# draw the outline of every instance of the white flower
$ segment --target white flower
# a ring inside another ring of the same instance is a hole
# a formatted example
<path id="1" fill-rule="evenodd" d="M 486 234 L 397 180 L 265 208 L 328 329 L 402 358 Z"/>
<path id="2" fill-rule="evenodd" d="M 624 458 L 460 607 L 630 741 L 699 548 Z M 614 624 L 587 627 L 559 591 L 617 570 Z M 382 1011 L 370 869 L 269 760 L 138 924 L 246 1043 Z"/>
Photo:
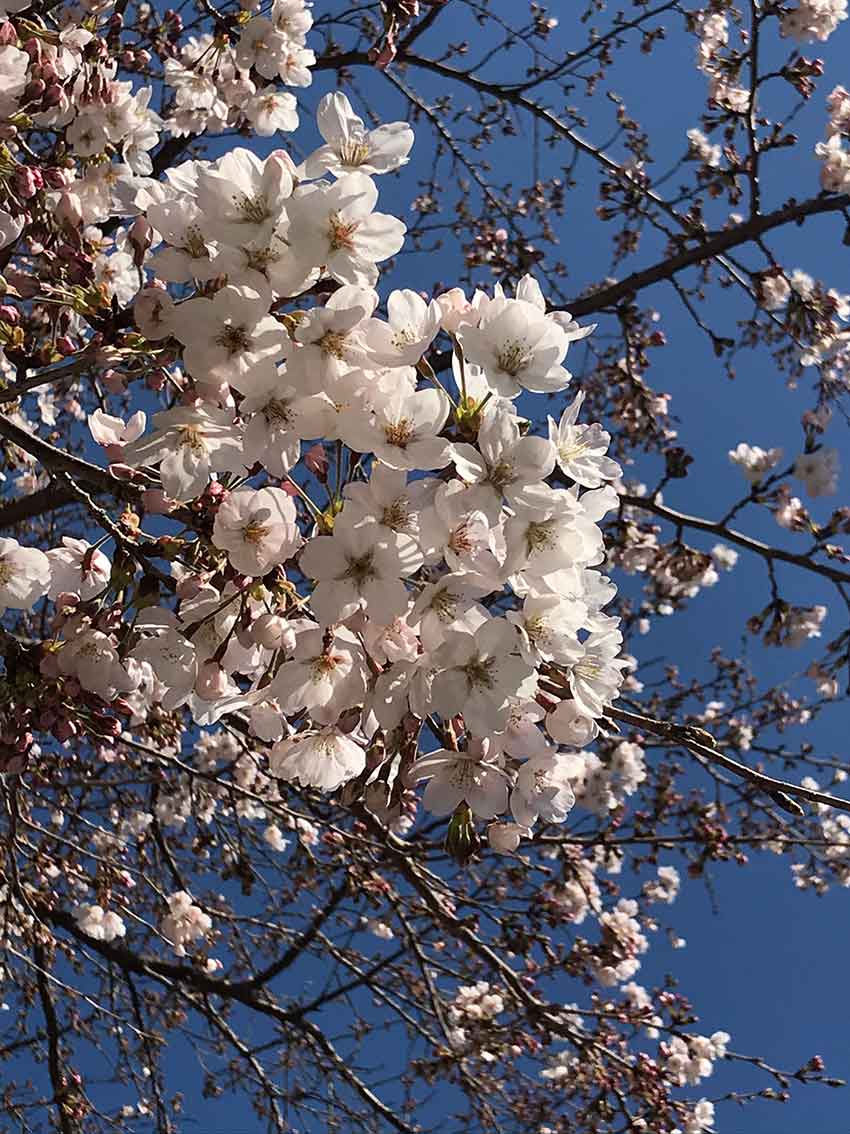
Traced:
<path id="1" fill-rule="evenodd" d="M 741 441 L 735 449 L 728 452 L 729 458 L 731 462 L 739 467 L 749 482 L 754 484 L 763 479 L 765 473 L 776 466 L 782 460 L 783 452 L 781 448 L 774 448 L 766 451 L 757 446 L 751 446 Z"/>
<path id="2" fill-rule="evenodd" d="M 429 781 L 423 797 L 423 805 L 436 816 L 449 815 L 460 804 L 465 801 L 476 816 L 485 819 L 492 818 L 506 809 L 508 800 L 507 781 L 503 770 L 485 760 L 486 752 L 477 747 L 465 752 L 440 749 L 415 761 L 408 773 L 409 782 Z"/>
<path id="3" fill-rule="evenodd" d="M 433 299 L 428 305 L 418 293 L 409 289 L 392 291 L 387 301 L 388 323 L 371 318 L 364 328 L 363 336 L 366 349 L 372 361 L 380 365 L 391 366 L 416 365 L 439 331 L 441 319 L 440 307 Z"/>
<path id="4" fill-rule="evenodd" d="M 290 558 L 300 546 L 302 541 L 296 525 L 296 508 L 290 495 L 278 488 L 266 488 L 256 491 L 247 487 L 231 492 L 220 506 L 216 515 L 213 531 L 213 544 L 227 553 L 231 564 L 238 572 L 254 577 L 265 575 L 272 568 Z"/>
<path id="5" fill-rule="evenodd" d="M 578 484 L 591 489 L 600 487 L 605 481 L 619 479 L 622 471 L 617 463 L 606 455 L 611 436 L 600 428 L 600 424 L 580 425 L 576 424 L 585 395 L 581 391 L 570 406 L 565 409 L 558 424 L 550 416 L 549 420 L 549 437 L 556 450 L 558 465 L 565 474 Z"/>
<path id="6" fill-rule="evenodd" d="M 781 21 L 781 35 L 791 37 L 800 42 L 825 42 L 842 21 L 847 18 L 847 0 L 801 0 L 797 8 L 784 10 Z"/>
<path id="7" fill-rule="evenodd" d="M 242 440 L 231 411 L 198 407 L 179 407 L 156 414 L 153 418 L 155 432 L 127 446 L 122 459 L 132 467 L 159 463 L 163 489 L 168 496 L 179 501 L 190 501 L 205 490 L 212 471 L 242 471 Z"/>
<path id="8" fill-rule="evenodd" d="M 520 635 L 520 650 L 529 664 L 535 665 L 542 660 L 562 663 L 575 660 L 577 653 L 577 632 L 584 624 L 588 615 L 588 604 L 581 598 L 548 592 L 544 593 L 530 593 L 525 597 L 521 612 L 511 610 L 505 617 L 515 625 Z"/>
<path id="9" fill-rule="evenodd" d="M 564 389 L 571 379 L 571 373 L 562 366 L 569 344 L 569 339 L 561 327 L 542 313 L 535 305 L 524 300 L 498 298 L 490 301 L 478 327 L 462 322 L 457 331 L 467 360 L 481 366 L 491 388 L 503 397 L 514 398 L 524 389 L 539 392 L 554 392 Z"/>
<path id="10" fill-rule="evenodd" d="M 555 752 L 550 751 L 531 756 L 520 768 L 516 784 L 511 794 L 511 809 L 514 819 L 520 826 L 530 828 L 539 817 L 545 822 L 562 823 L 575 804 L 575 795 L 571 784 L 572 762 Z"/>
<path id="11" fill-rule="evenodd" d="M 714 1121 L 714 1106 L 709 1100 L 702 1098 L 697 1102 L 692 1111 L 685 1117 L 684 1122 L 683 1134 L 706 1134 L 713 1129 Z"/>
<path id="12" fill-rule="evenodd" d="M 256 462 L 260 463 L 274 476 L 283 478 L 297 463 L 300 456 L 302 439 L 326 436 L 335 419 L 335 409 L 326 396 L 299 396 L 292 387 L 282 385 L 274 373 L 273 381 L 245 398 L 240 405 L 240 416 L 248 419 L 243 439 L 244 465 L 249 468 Z"/>
<path id="13" fill-rule="evenodd" d="M 149 287 L 139 292 L 133 304 L 133 317 L 141 333 L 149 340 L 156 341 L 167 337 L 173 333 L 175 305 L 170 295 L 161 288 Z M 136 267 L 130 260 L 130 270 Z"/>
<path id="14" fill-rule="evenodd" d="M 169 913 L 160 922 L 160 931 L 165 939 L 171 943 L 177 956 L 182 957 L 186 955 L 186 945 L 205 936 L 212 927 L 211 918 L 198 907 L 186 891 L 180 891 L 169 895 L 168 900 Z"/>
<path id="15" fill-rule="evenodd" d="M 109 582 L 111 567 L 110 560 L 99 550 L 93 547 L 85 541 L 65 536 L 62 540 L 63 547 L 47 551 L 51 574 L 49 597 L 55 599 L 61 592 L 77 593 L 84 602 L 103 591 Z"/>
<path id="16" fill-rule="evenodd" d="M 839 455 L 836 448 L 821 448 L 814 452 L 800 455 L 794 465 L 794 475 L 804 482 L 807 494 L 814 498 L 824 496 L 834 495 L 837 491 L 839 471 Z"/>
<path id="17" fill-rule="evenodd" d="M 350 444 L 361 451 L 372 451 L 376 457 L 394 469 L 437 469 L 445 467 L 452 460 L 452 448 L 450 442 L 438 436 L 445 424 L 450 410 L 448 399 L 440 390 L 426 389 L 412 393 L 403 388 L 376 408 L 373 417 L 355 411 L 341 427 Z"/>
<path id="18" fill-rule="evenodd" d="M 198 674 L 197 651 L 192 641 L 185 637 L 175 628 L 162 623 L 152 624 L 142 616 L 137 623 L 137 629 L 144 631 L 150 629 L 154 631 L 153 635 L 142 639 L 130 652 L 129 657 L 149 664 L 166 689 L 161 700 L 162 706 L 166 712 L 172 711 L 187 700 L 195 686 Z"/>
<path id="19" fill-rule="evenodd" d="M 201 165 L 198 171 L 196 194 L 198 207 L 207 224 L 219 240 L 236 245 L 267 237 L 285 218 L 293 187 L 293 164 L 286 153 L 278 149 L 264 161 L 245 148 L 235 148 L 212 166 Z"/>
<path id="20" fill-rule="evenodd" d="M 17 240 L 24 228 L 26 223 L 25 216 L 14 217 L 5 210 L 0 209 L 0 248 L 3 248 Z"/>
<path id="21" fill-rule="evenodd" d="M 518 848 L 523 837 L 528 838 L 531 834 L 531 830 L 514 823 L 496 822 L 490 824 L 487 828 L 488 843 L 493 850 L 501 854 L 507 854 L 514 853 Z"/>
<path id="22" fill-rule="evenodd" d="M 102 632 L 92 629 L 83 629 L 70 640 L 64 643 L 58 653 L 58 668 L 63 675 L 76 677 L 82 687 L 108 702 L 136 688 L 139 679 L 130 675 L 122 664 L 113 640 Z"/>
<path id="23" fill-rule="evenodd" d="M 344 514 L 335 524 L 333 536 L 318 536 L 309 541 L 300 558 L 301 571 L 317 582 L 311 598 L 311 608 L 322 624 L 344 621 L 362 606 L 379 623 L 385 624 L 404 612 L 407 606 L 407 592 L 401 579 L 415 572 L 419 564 L 416 558 L 405 564 L 395 541 L 387 538 L 376 523 L 354 525 L 344 522 Z"/>
<path id="24" fill-rule="evenodd" d="M 331 187 L 319 183 L 309 191 L 292 199 L 288 207 L 290 225 L 288 238 L 293 255 L 312 264 L 320 264 L 331 277 L 342 283 L 373 287 L 378 277 L 377 263 L 395 255 L 403 245 L 405 227 L 399 219 L 373 211 L 378 197 L 378 191 L 372 179 L 362 173 L 351 173 L 344 176 Z"/>
<path id="25" fill-rule="evenodd" d="M 190 300 L 177 309 L 174 322 L 174 334 L 184 345 L 184 360 L 187 368 L 193 375 L 206 381 L 227 382 L 243 393 L 253 393 L 260 384 L 267 384 L 271 376 L 268 365 L 283 358 L 287 336 L 284 328 L 269 312 L 270 298 L 249 287 L 232 285 L 222 288 L 212 299 L 198 298 Z"/>
<path id="26" fill-rule="evenodd" d="M 167 200 L 153 204 L 147 210 L 148 220 L 162 237 L 168 246 L 159 250 L 152 259 L 150 263 L 159 278 L 165 281 L 179 283 L 193 280 L 206 281 L 216 273 L 213 257 L 215 222 L 214 217 L 203 213 L 195 201 L 187 196 L 177 200 Z"/>
<path id="27" fill-rule="evenodd" d="M 828 608 L 823 605 L 817 605 L 809 608 L 793 607 L 787 614 L 783 628 L 784 634 L 782 641 L 785 646 L 791 648 L 799 647 L 809 638 L 816 638 L 821 636 L 821 627 L 828 613 Z"/>
<path id="28" fill-rule="evenodd" d="M 306 710 L 314 721 L 323 724 L 334 724 L 343 709 L 364 702 L 366 693 L 366 665 L 362 650 L 355 636 L 344 627 L 337 627 L 332 635 L 317 629 L 307 630 L 298 635 L 293 658 L 282 665 L 271 683 L 262 689 L 262 696 L 274 698 L 282 714 L 290 715 Z"/>
<path id="29" fill-rule="evenodd" d="M 592 741 L 598 734 L 598 726 L 592 717 L 584 715 L 579 709 L 575 701 L 567 700 L 559 703 L 554 710 L 546 716 L 546 729 L 550 737 L 557 742 L 576 748 L 581 748 Z"/>
<path id="30" fill-rule="evenodd" d="M 43 552 L 35 548 L 22 547 L 15 539 L 0 537 L 0 611 L 7 609 L 30 610 L 49 590 L 51 579 L 50 561 Z"/>
<path id="31" fill-rule="evenodd" d="M 366 758 L 365 750 L 348 735 L 332 727 L 328 727 L 315 734 L 285 739 L 274 745 L 269 758 L 270 770 L 273 776 L 299 783 L 303 787 L 315 787 L 327 792 L 333 791 L 357 776 L 364 770 Z"/>
<path id="32" fill-rule="evenodd" d="M 245 114 L 259 136 L 267 137 L 281 131 L 294 131 L 298 126 L 297 104 L 294 96 L 289 93 L 266 88 L 251 98 L 245 108 Z"/>
<path id="33" fill-rule="evenodd" d="M 499 521 L 503 494 L 510 499 L 524 487 L 546 478 L 553 471 L 556 457 L 554 445 L 547 439 L 534 436 L 522 436 L 519 420 L 506 408 L 498 406 L 483 415 L 478 436 L 478 449 L 464 442 L 453 446 L 453 459 L 460 477 L 467 482 L 486 486 L 491 492 L 491 502 L 488 514 L 493 524 Z"/>
<path id="34" fill-rule="evenodd" d="M 433 656 L 433 666 L 437 671 L 432 688 L 433 707 L 445 718 L 462 713 L 467 727 L 479 736 L 501 731 L 506 726 L 510 713 L 510 697 L 533 696 L 536 686 L 536 676 L 533 669 L 516 652 L 518 644 L 516 630 L 503 618 L 490 618 L 474 632 L 467 630 L 449 630 Z"/>
<path id="35" fill-rule="evenodd" d="M 616 627 L 617 619 L 605 619 L 600 629 L 594 631 L 581 646 L 582 656 L 570 669 L 570 686 L 578 711 L 589 717 L 596 719 L 603 715 L 605 707 L 615 699 L 622 681 L 622 670 L 627 664 L 627 660 L 618 656 L 622 642 L 622 636 Z"/>
<path id="36" fill-rule="evenodd" d="M 372 131 L 367 131 L 363 122 L 354 112 L 347 97 L 340 91 L 323 96 L 318 106 L 317 121 L 320 132 L 326 143 L 311 154 L 304 163 L 305 177 L 315 178 L 328 171 L 339 177 L 346 173 L 359 171 L 366 174 L 383 174 L 406 164 L 414 141 L 413 131 L 407 124 L 400 122 L 385 124 Z"/>
<path id="37" fill-rule="evenodd" d="M 107 455 L 114 459 L 121 459 L 123 455 L 123 447 L 139 438 L 144 432 L 146 421 L 146 414 L 142 411 L 135 412 L 126 423 L 122 418 L 109 415 L 98 409 L 88 415 L 88 425 L 93 439 L 107 450 Z"/>
<path id="38" fill-rule="evenodd" d="M 263 838 L 272 850 L 279 852 L 285 851 L 289 845 L 289 840 L 284 837 L 279 827 L 275 824 L 271 824 L 263 831 Z"/>
<path id="39" fill-rule="evenodd" d="M 73 915 L 80 929 L 89 936 L 96 940 L 109 942 L 126 935 L 126 926 L 122 919 L 113 912 L 104 910 L 99 904 L 78 906 L 74 911 Z"/>
<path id="40" fill-rule="evenodd" d="M 28 54 L 14 46 L 7 44 L 0 47 L 0 116 L 7 119 L 18 111 L 18 99 L 26 87 L 30 62 Z"/>

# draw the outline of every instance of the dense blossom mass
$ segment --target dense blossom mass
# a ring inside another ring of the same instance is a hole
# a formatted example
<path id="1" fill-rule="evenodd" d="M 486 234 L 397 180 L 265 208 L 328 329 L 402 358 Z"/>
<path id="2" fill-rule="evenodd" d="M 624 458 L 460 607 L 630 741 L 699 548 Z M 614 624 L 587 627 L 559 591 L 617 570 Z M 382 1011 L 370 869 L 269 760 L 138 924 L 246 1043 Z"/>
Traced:
<path id="1" fill-rule="evenodd" d="M 706 1097 L 715 1064 L 736 1059 L 728 1032 L 700 1020 L 673 980 L 645 988 L 645 958 L 657 937 L 687 946 L 666 920 L 683 884 L 754 848 L 786 855 L 798 889 L 850 886 L 850 804 L 828 794 L 847 778 L 839 763 L 783 739 L 843 694 L 850 637 L 830 624 L 848 603 L 850 509 L 817 523 L 812 511 L 840 490 L 841 452 L 823 438 L 850 382 L 850 297 L 773 255 L 773 229 L 850 208 L 850 93 L 836 85 L 826 99 L 825 140 L 807 143 L 809 189 L 765 203 L 764 161 L 798 140 L 764 115 L 771 80 L 809 101 L 824 64 L 800 53 L 842 31 L 847 0 L 753 1 L 748 18 L 723 0 L 692 12 L 640 4 L 579 47 L 550 48 L 559 20 L 532 2 L 530 25 L 491 46 L 465 71 L 471 43 L 450 37 L 424 53 L 447 11 L 470 7 L 474 35 L 509 28 L 500 14 L 455 0 L 388 0 L 335 14 L 301 0 L 157 9 L 152 2 L 0 3 L 0 429 L 4 491 L 0 506 L 0 804 L 0 1059 L 31 1055 L 48 1086 L 7 1089 L 0 1114 L 28 1134 L 50 1128 L 69 1134 L 117 1128 L 176 1134 L 184 1107 L 158 1054 L 173 1029 L 196 1048 L 205 1098 L 244 1088 L 257 1118 L 276 1134 L 332 1129 L 409 1134 L 440 1127 L 463 1093 L 465 1131 L 708 1134 L 721 1096 Z M 817 402 L 801 415 L 802 443 L 772 446 L 771 420 L 751 422 L 714 453 L 717 480 L 736 481 L 742 497 L 708 521 L 671 505 L 693 462 L 666 395 L 649 386 L 650 356 L 667 345 L 666 320 L 640 294 L 666 284 L 732 379 L 742 346 L 767 352 L 792 391 L 814 370 Z M 659 178 L 651 139 L 612 87 L 617 159 L 575 130 L 584 112 L 549 109 L 603 84 L 616 47 L 633 33 L 651 56 L 671 16 L 693 42 L 706 111 L 682 133 L 672 171 Z M 750 558 L 763 566 L 768 597 L 745 624 L 764 646 L 820 650 L 800 671 L 812 699 L 783 682 L 762 693 L 746 662 L 714 649 L 704 683 L 666 656 L 640 667 L 633 645 Z M 594 283 L 567 300 L 561 286 L 575 269 L 550 255 L 579 156 L 602 169 L 595 219 L 618 223 L 613 260 L 581 269 Z M 518 189 L 524 170 L 492 184 L 486 152 L 498 130 L 513 141 L 522 114 L 533 121 L 534 185 Z M 387 1103 L 372 1038 L 376 1012 L 388 1012 L 411 1045 Z M 728 338 L 700 313 L 716 272 L 756 313 Z M 109 1054 L 123 1101 L 102 1101 L 82 1047 Z M 426 254 L 455 241 L 463 286 L 432 282 Z M 744 1055 L 778 1086 L 825 1079 L 818 1055 L 790 1073 Z M 491 59 L 535 45 L 519 82 L 488 78 Z M 465 83 L 478 108 L 414 89 L 417 66 L 436 84 Z M 357 68 L 386 83 L 408 112 L 378 113 Z M 576 152 L 549 178 L 539 160 L 554 142 Z M 758 508 L 777 545 L 738 528 Z M 648 246 L 662 258 L 630 275 L 620 265 Z M 681 166 L 694 174 L 692 188 L 663 196 Z M 784 569 L 803 571 L 808 587 L 784 592 Z M 413 205 L 394 191 L 417 166 Z M 454 217 L 440 203 L 450 157 Z M 779 780 L 800 758 L 818 773 Z M 786 55 L 769 74 L 758 69 L 779 44 Z M 434 1123 L 426 1095 L 445 1084 Z"/>

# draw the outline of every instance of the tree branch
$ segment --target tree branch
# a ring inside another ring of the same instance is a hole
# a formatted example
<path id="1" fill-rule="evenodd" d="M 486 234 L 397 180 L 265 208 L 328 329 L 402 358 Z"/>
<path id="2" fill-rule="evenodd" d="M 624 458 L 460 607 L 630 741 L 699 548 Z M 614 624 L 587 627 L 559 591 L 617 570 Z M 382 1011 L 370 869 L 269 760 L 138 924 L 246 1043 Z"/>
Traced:
<path id="1" fill-rule="evenodd" d="M 809 556 L 777 548 L 725 526 L 722 522 L 709 520 L 679 512 L 648 498 L 625 494 L 620 497 L 622 504 L 654 514 L 678 527 L 700 530 L 722 538 L 760 556 L 769 562 L 779 561 L 791 564 L 826 578 L 837 584 L 850 585 L 850 573 L 812 560 Z"/>

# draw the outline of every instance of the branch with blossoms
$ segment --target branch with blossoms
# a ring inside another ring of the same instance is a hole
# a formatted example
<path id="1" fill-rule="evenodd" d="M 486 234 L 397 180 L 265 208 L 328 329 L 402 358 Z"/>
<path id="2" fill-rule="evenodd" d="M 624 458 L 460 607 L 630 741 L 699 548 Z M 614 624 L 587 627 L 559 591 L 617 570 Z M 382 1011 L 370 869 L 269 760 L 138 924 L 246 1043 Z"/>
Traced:
<path id="1" fill-rule="evenodd" d="M 748 623 L 771 646 L 815 643 L 829 614 L 815 588 L 828 582 L 850 612 L 843 508 L 819 525 L 786 481 L 814 500 L 838 491 L 838 451 L 820 442 L 847 383 L 849 298 L 786 261 L 787 232 L 830 233 L 850 217 L 850 99 L 840 86 L 827 97 L 826 140 L 813 145 L 792 135 L 825 67 L 790 45 L 842 34 L 842 0 L 683 10 L 677 2 L 562 16 L 568 33 L 538 4 L 499 13 L 465 1 L 312 9 L 302 0 L 233 4 L 10 3 L 0 24 L 0 437 L 2 441 L 0 699 L 0 982 L 12 1010 L 0 1019 L 0 1052 L 13 1063 L 0 1108 L 16 1128 L 173 1130 L 229 1091 L 269 1130 L 555 1130 L 705 1134 L 725 1096 L 698 1097 L 720 1059 L 771 1084 L 735 1098 L 780 1097 L 789 1081 L 838 1085 L 815 1054 L 785 1073 L 786 1062 L 732 1052 L 728 1033 L 701 1022 L 682 991 L 638 985 L 643 958 L 660 935 L 685 945 L 666 917 L 681 887 L 757 850 L 787 857 L 795 885 L 819 891 L 850 879 L 845 760 L 776 736 L 808 724 L 839 701 L 838 669 L 850 662 L 850 630 L 839 633 L 806 671 L 816 697 L 789 681 L 762 684 L 740 656 L 647 660 L 639 635 L 698 600 L 746 550 L 765 564 L 767 603 Z M 654 357 L 680 329 L 666 307 L 668 289 L 709 347 L 704 378 L 733 373 L 739 351 L 767 352 L 792 386 L 815 374 L 799 459 L 779 473 L 781 454 L 743 443 L 730 454 L 751 488 L 716 521 L 670 507 L 660 493 L 689 474 L 688 430 L 653 386 Z M 611 70 L 621 49 L 651 60 L 672 36 L 703 75 L 705 94 L 680 141 L 662 136 L 616 91 Z M 582 192 L 611 248 L 560 259 L 561 219 Z M 167 1054 L 175 1035 L 198 1064 L 197 1096 L 175 1095 Z M 743 534 L 738 516 L 762 507 L 803 546 Z M 788 185 L 780 163 L 802 145 L 820 164 Z M 807 580 L 807 607 L 785 601 L 786 574 Z M 715 301 L 721 288 L 754 313 L 739 319 Z M 654 491 L 639 483 L 657 457 L 665 469 Z M 708 553 L 685 543 L 690 531 L 720 540 Z M 315 78 L 317 137 L 303 121 Z M 694 785 L 683 752 L 701 765 Z"/>

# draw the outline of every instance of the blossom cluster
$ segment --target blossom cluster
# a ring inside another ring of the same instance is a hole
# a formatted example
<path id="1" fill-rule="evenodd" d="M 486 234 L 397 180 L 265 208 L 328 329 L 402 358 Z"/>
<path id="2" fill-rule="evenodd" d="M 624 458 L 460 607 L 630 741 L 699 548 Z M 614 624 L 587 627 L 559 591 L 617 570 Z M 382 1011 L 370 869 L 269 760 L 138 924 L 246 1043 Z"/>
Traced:
<path id="1" fill-rule="evenodd" d="M 317 114 L 325 143 L 298 165 L 281 149 L 264 158 L 237 147 L 215 161 L 188 161 L 159 180 L 133 174 L 124 185 L 140 212 L 131 233 L 137 275 L 134 317 L 146 349 L 172 361 L 166 380 L 177 396 L 150 421 L 141 410 L 127 420 L 98 408 L 89 417 L 90 432 L 115 477 L 132 484 L 147 514 L 191 516 L 196 538 L 164 537 L 157 542 L 168 574 L 153 577 L 129 627 L 115 596 L 123 593 L 147 537 L 138 514 L 125 524 L 114 563 L 100 548 L 70 537 L 48 554 L 2 540 L 0 604 L 25 611 L 45 595 L 54 601 L 53 641 L 41 664 L 42 674 L 87 707 L 113 736 L 118 726 L 110 708 L 142 722 L 153 707 L 188 710 L 201 726 L 235 713 L 268 749 L 269 777 L 331 792 L 351 783 L 388 822 L 407 823 L 411 788 L 425 780 L 424 805 L 436 814 L 494 821 L 493 844 L 508 851 L 539 822 L 562 822 L 580 793 L 603 812 L 644 778 L 640 759 L 624 758 L 620 773 L 575 754 L 596 736 L 626 668 L 617 619 L 603 613 L 616 590 L 599 568 L 606 556 L 600 521 L 616 504 L 620 468 L 606 453 L 610 437 L 598 425 L 581 423 L 582 392 L 538 436 L 516 405 L 520 396 L 560 394 L 569 385 L 568 348 L 594 330 L 548 309 L 537 281 L 525 276 L 512 294 L 450 291 L 429 300 L 411 289 L 393 290 L 379 314 L 378 267 L 402 248 L 405 229 L 400 219 L 378 212 L 375 177 L 405 163 L 414 137 L 404 122 L 367 130 L 344 95 L 323 97 Z M 278 68 L 284 12 L 300 36 L 309 24 L 280 0 L 271 19 L 251 17 L 255 71 L 261 42 L 271 43 L 268 70 Z M 179 894 L 163 931 L 179 950 L 201 922 Z M 437 377 L 425 355 L 441 336 L 451 355 L 450 377 Z M 49 709 L 46 722 L 63 741 L 78 732 L 80 721 Z M 113 370 L 116 392 L 133 379 Z"/>
<path id="2" fill-rule="evenodd" d="M 847 0 L 800 0 L 797 7 L 784 10 L 781 19 L 781 33 L 800 42 L 824 42 L 831 36 L 841 22 L 848 18 Z"/>
<path id="3" fill-rule="evenodd" d="M 820 177 L 822 188 L 828 192 L 845 192 L 850 186 L 850 151 L 845 147 L 850 135 L 850 94 L 841 86 L 836 86 L 827 98 L 828 119 L 826 129 L 826 141 L 815 144 L 815 154 L 822 163 Z"/>
<path id="4" fill-rule="evenodd" d="M 174 93 L 174 111 L 164 123 L 169 132 L 178 137 L 201 133 L 214 134 L 248 123 L 259 136 L 269 136 L 280 131 L 292 131 L 298 127 L 297 101 L 291 92 L 278 90 L 277 84 L 298 88 L 310 85 L 312 78 L 310 68 L 315 62 L 315 54 L 305 43 L 313 21 L 309 6 L 301 0 L 275 0 L 268 16 L 248 15 L 240 29 L 234 46 L 209 33 L 189 38 L 177 58 L 166 59 L 163 78 Z M 259 5 L 247 5 L 249 13 Z"/>

